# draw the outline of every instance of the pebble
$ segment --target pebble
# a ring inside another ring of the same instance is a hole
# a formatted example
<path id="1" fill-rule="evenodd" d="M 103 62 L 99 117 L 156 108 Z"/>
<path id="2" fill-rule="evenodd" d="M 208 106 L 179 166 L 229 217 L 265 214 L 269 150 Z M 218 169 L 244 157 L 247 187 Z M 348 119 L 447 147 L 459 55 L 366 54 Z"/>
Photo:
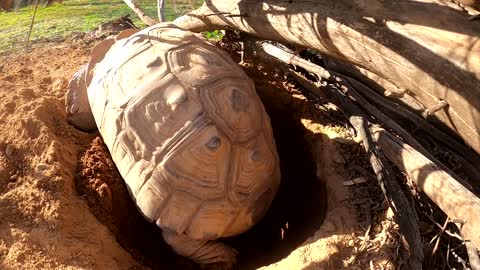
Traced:
<path id="1" fill-rule="evenodd" d="M 40 163 L 36 165 L 36 170 L 39 171 L 43 171 L 47 169 L 48 169 L 49 165 Z"/>
<path id="2" fill-rule="evenodd" d="M 14 181 L 19 177 L 17 176 L 19 175 L 15 174 L 11 176 L 10 179 L 10 180 Z"/>
<path id="3" fill-rule="evenodd" d="M 9 144 L 9 145 L 6 146 L 6 148 L 5 152 L 7 156 L 11 156 L 13 153 L 14 148 L 13 146 Z"/>

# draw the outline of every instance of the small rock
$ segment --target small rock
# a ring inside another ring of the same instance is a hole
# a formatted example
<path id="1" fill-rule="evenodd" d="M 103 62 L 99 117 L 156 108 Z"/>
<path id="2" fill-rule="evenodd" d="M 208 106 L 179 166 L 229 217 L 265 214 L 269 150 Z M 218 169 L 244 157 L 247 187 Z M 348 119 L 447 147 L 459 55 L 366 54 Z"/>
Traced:
<path id="1" fill-rule="evenodd" d="M 19 175 L 15 174 L 11 176 L 10 179 L 11 181 L 15 181 L 18 177 L 18 176 Z"/>
<path id="2" fill-rule="evenodd" d="M 6 146 L 6 148 L 5 152 L 7 156 L 11 156 L 13 153 L 14 148 L 13 146 L 9 144 L 9 145 Z"/>
<path id="3" fill-rule="evenodd" d="M 355 242 L 352 238 L 350 241 L 349 239 L 348 245 L 349 247 L 353 247 L 355 244 Z"/>
<path id="4" fill-rule="evenodd" d="M 36 170 L 39 171 L 43 171 L 49 168 L 49 165 L 40 163 L 36 165 Z"/>

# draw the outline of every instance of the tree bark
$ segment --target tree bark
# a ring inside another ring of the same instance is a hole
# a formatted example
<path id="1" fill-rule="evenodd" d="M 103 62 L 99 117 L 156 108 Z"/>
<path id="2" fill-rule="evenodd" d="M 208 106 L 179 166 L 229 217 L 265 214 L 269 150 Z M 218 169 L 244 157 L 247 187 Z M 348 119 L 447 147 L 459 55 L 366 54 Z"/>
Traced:
<path id="1" fill-rule="evenodd" d="M 436 118 L 463 138 L 476 152 L 480 154 L 480 41 L 480 21 L 470 19 L 464 11 L 454 9 L 436 0 L 414 1 L 409 0 L 401 1 L 357 0 L 319 1 L 303 0 L 207 0 L 202 7 L 174 21 L 179 26 L 194 31 L 203 31 L 213 29 L 226 29 L 239 30 L 265 39 L 276 40 L 300 46 L 311 48 L 364 69 L 398 87 L 410 92 L 428 110 L 444 100 L 449 105 L 434 113 L 430 118 Z"/>
<path id="2" fill-rule="evenodd" d="M 0 0 L 0 10 L 9 11 L 12 9 L 13 5 L 13 0 Z"/>
<path id="3" fill-rule="evenodd" d="M 470 7 L 477 10 L 480 10 L 480 1 L 478 0 L 455 0 L 463 6 L 464 6 Z M 454 0 L 453 2 L 455 2 Z"/>
<path id="4" fill-rule="evenodd" d="M 166 20 L 164 13 L 165 4 L 165 0 L 157 0 L 157 9 L 159 22 L 165 22 Z"/>
<path id="5" fill-rule="evenodd" d="M 345 95 L 341 89 L 333 86 L 327 86 L 320 89 L 296 73 L 292 71 L 290 73 L 295 79 L 298 82 L 313 95 L 318 97 L 321 90 L 329 92 L 327 95 L 331 97 L 349 119 L 349 121 L 357 133 L 357 137 L 362 138 L 363 145 L 369 156 L 370 163 L 377 177 L 378 182 L 386 199 L 394 213 L 396 220 L 400 227 L 400 231 L 405 237 L 411 251 L 411 256 L 408 263 L 410 269 L 422 269 L 422 264 L 424 257 L 420 235 L 418 217 L 416 212 L 405 195 L 397 181 L 394 173 L 384 154 L 372 136 L 372 125 L 363 115 L 360 109 L 356 107 L 350 99 Z"/>
<path id="6" fill-rule="evenodd" d="M 375 132 L 375 138 L 385 155 L 407 174 L 412 181 L 416 184 L 419 189 L 429 196 L 432 201 L 442 209 L 452 220 L 463 221 L 463 224 L 457 224 L 466 240 L 470 240 L 476 247 L 480 247 L 480 199 L 468 190 L 433 162 L 407 144 L 399 142 L 396 138 L 384 131 Z"/>

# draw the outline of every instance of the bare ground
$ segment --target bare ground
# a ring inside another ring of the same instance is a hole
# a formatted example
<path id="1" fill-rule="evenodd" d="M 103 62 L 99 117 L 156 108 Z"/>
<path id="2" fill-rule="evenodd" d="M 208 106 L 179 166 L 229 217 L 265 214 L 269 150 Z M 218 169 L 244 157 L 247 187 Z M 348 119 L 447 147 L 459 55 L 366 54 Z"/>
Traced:
<path id="1" fill-rule="evenodd" d="M 78 131 L 66 122 L 63 100 L 69 78 L 86 60 L 95 40 L 69 39 L 62 43 L 49 42 L 36 44 L 31 51 L 0 57 L 0 235 L 0 269 L 140 269 L 147 267 L 154 269 L 196 269 L 195 265 L 188 260 L 175 255 L 161 239 L 159 229 L 145 221 L 137 212 L 98 134 L 90 134 Z M 273 68 L 250 58 L 243 66 L 253 80 L 270 116 L 281 160 L 282 186 L 267 216 L 248 233 L 224 240 L 239 250 L 240 269 L 253 269 L 263 267 L 267 269 L 398 269 L 406 250 L 400 245 L 396 225 L 391 220 L 381 194 L 371 178 L 361 148 L 356 145 L 342 145 L 328 137 L 349 133 L 338 120 L 338 112 L 327 104 L 310 103 L 298 89 Z M 368 182 L 348 188 L 343 182 L 358 177 L 365 177 Z"/>

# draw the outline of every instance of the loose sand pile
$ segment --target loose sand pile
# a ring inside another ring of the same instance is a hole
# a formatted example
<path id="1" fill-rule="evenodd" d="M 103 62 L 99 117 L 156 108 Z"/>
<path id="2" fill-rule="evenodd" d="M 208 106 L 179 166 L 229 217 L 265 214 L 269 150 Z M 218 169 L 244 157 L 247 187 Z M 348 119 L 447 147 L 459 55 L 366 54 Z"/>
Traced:
<path id="1" fill-rule="evenodd" d="M 63 100 L 69 77 L 87 58 L 90 47 L 82 45 L 46 43 L 36 46 L 31 52 L 25 53 L 20 52 L 0 59 L 0 123 L 2 132 L 0 136 L 0 248 L 1 268 L 8 269 L 74 268 L 79 269 L 130 269 L 138 264 L 117 242 L 112 233 L 91 214 L 85 201 L 76 191 L 74 180 L 78 154 L 94 137 L 88 134 L 77 131 L 66 122 Z"/>
<path id="2" fill-rule="evenodd" d="M 95 41 L 67 39 L 64 43 L 38 43 L 28 52 L 18 52 L 0 58 L 0 269 L 141 269 L 146 266 L 155 269 L 196 269 L 190 261 L 175 255 L 163 241 L 158 228 L 142 219 L 129 198 L 122 181 L 98 135 L 78 131 L 67 123 L 64 108 L 64 96 L 70 76 L 85 62 Z M 290 84 L 275 76 L 276 70 L 253 63 L 244 67 L 254 81 L 271 117 L 282 165 L 282 184 L 277 197 L 265 219 L 244 235 L 224 240 L 240 251 L 240 269 L 250 269 L 264 266 L 268 269 L 394 269 L 392 262 L 398 238 L 395 225 L 385 215 L 385 207 L 381 194 L 376 198 L 378 206 L 376 218 L 369 216 L 372 224 L 365 224 L 365 217 L 354 212 L 355 193 L 342 184 L 353 176 L 349 168 L 362 153 L 354 146 L 341 146 L 319 132 L 326 130 L 328 112 L 324 116 Z M 368 225 L 372 225 L 368 239 L 363 238 Z"/>

